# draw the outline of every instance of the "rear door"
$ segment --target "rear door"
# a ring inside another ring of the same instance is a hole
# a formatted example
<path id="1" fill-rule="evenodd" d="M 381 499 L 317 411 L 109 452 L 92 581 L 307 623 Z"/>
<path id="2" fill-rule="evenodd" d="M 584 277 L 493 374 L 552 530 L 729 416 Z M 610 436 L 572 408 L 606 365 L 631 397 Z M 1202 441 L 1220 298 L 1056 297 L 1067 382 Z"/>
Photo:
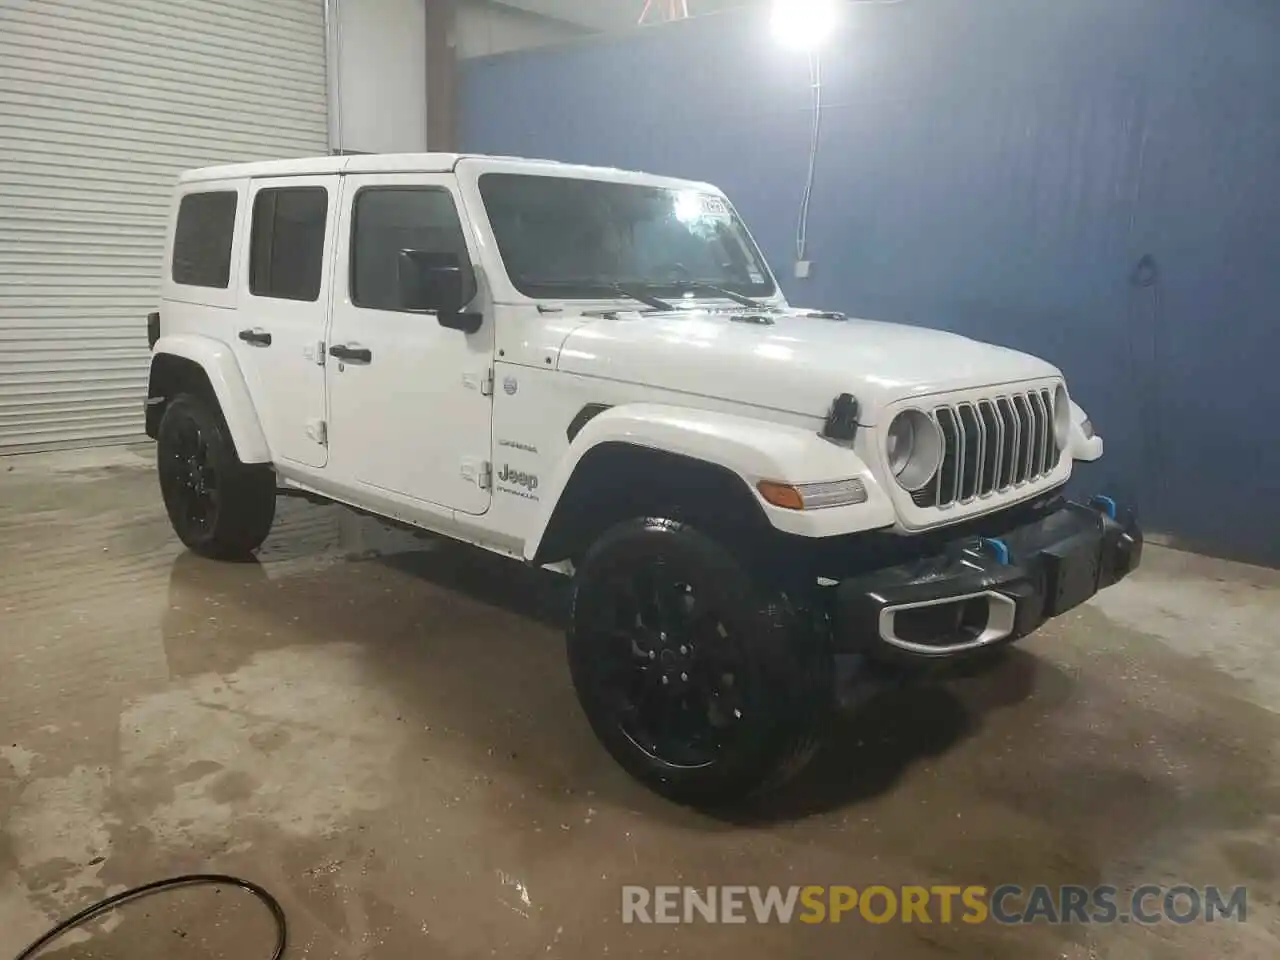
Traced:
<path id="1" fill-rule="evenodd" d="M 472 228 L 451 174 L 349 174 L 345 179 L 327 364 L 331 457 L 327 473 L 338 484 L 385 492 L 469 514 L 483 514 L 490 505 L 489 461 L 492 405 L 490 372 L 495 344 L 491 313 L 474 334 L 441 326 L 434 313 L 405 311 L 401 306 L 398 278 L 401 251 L 447 252 L 472 265 L 478 260 Z"/>
<path id="2" fill-rule="evenodd" d="M 233 344 L 275 460 L 322 468 L 327 461 L 324 334 L 328 318 L 330 277 L 340 178 L 334 175 L 253 180 L 249 189 L 249 237 L 240 274 L 240 292 Z"/>

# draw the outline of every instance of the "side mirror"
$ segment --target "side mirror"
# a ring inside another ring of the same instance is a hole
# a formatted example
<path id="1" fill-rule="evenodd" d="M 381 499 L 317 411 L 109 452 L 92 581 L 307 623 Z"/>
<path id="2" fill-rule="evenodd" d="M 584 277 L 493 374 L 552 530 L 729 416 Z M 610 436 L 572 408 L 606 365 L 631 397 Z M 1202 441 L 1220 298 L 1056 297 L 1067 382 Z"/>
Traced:
<path id="1" fill-rule="evenodd" d="M 464 264 L 455 253 L 406 249 L 400 251 L 398 262 L 398 279 L 401 309 L 409 311 L 434 312 L 441 326 L 472 333 L 479 329 L 481 318 L 480 313 L 464 313 L 463 308 L 476 294 L 476 282 L 470 264 Z"/>

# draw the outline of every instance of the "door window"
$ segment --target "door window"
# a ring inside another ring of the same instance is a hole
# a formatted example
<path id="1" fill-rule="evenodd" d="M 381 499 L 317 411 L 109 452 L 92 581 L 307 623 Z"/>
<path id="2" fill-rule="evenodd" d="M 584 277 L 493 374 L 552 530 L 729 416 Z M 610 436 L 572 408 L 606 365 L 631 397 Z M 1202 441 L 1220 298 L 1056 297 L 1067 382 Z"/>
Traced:
<path id="1" fill-rule="evenodd" d="M 251 243 L 249 289 L 254 296 L 305 301 L 318 300 L 322 274 L 328 193 L 323 187 L 264 188 L 257 193 L 254 204 Z"/>
<path id="2" fill-rule="evenodd" d="M 350 293 L 353 304 L 361 308 L 394 311 L 402 310 L 399 278 L 400 252 L 406 250 L 454 253 L 464 264 L 470 259 L 453 196 L 447 189 L 436 187 L 368 187 L 358 191 L 354 201 L 350 262 Z"/>

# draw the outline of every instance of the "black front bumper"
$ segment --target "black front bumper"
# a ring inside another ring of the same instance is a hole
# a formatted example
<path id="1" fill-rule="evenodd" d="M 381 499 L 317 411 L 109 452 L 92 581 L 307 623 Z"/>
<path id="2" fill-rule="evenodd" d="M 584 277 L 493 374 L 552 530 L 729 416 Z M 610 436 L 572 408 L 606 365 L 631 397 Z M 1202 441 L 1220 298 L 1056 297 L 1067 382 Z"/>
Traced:
<path id="1" fill-rule="evenodd" d="M 990 538 L 970 537 L 950 543 L 937 555 L 841 581 L 835 588 L 834 634 L 837 653 L 859 653 L 894 663 L 917 663 L 958 658 L 1024 637 L 1051 617 L 1062 614 L 1128 574 L 1139 565 L 1144 540 L 1133 514 L 1122 514 L 1109 498 L 1097 497 L 1088 505 L 1064 501 L 1034 520 Z"/>

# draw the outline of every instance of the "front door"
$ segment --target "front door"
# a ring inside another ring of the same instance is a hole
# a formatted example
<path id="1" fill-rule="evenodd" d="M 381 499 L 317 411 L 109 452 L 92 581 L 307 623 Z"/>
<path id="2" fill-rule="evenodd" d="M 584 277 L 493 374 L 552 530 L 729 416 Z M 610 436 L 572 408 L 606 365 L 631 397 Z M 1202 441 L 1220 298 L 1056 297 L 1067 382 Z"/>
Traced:
<path id="1" fill-rule="evenodd" d="M 371 174 L 346 177 L 326 371 L 329 398 L 330 476 L 334 482 L 362 487 L 469 514 L 482 514 L 489 508 L 490 494 L 486 470 L 490 453 L 491 401 L 488 373 L 493 357 L 494 334 L 491 315 L 473 335 L 441 326 L 433 313 L 405 311 L 400 304 L 399 269 L 402 251 L 451 252 L 465 263 L 477 262 L 472 231 L 452 177 L 436 174 Z"/>
<path id="2" fill-rule="evenodd" d="M 326 465 L 324 356 L 322 350 L 329 300 L 326 292 L 339 192 L 338 176 L 252 180 L 249 192 L 250 225 L 233 336 L 234 351 L 245 376 L 274 459 L 318 467 Z"/>

